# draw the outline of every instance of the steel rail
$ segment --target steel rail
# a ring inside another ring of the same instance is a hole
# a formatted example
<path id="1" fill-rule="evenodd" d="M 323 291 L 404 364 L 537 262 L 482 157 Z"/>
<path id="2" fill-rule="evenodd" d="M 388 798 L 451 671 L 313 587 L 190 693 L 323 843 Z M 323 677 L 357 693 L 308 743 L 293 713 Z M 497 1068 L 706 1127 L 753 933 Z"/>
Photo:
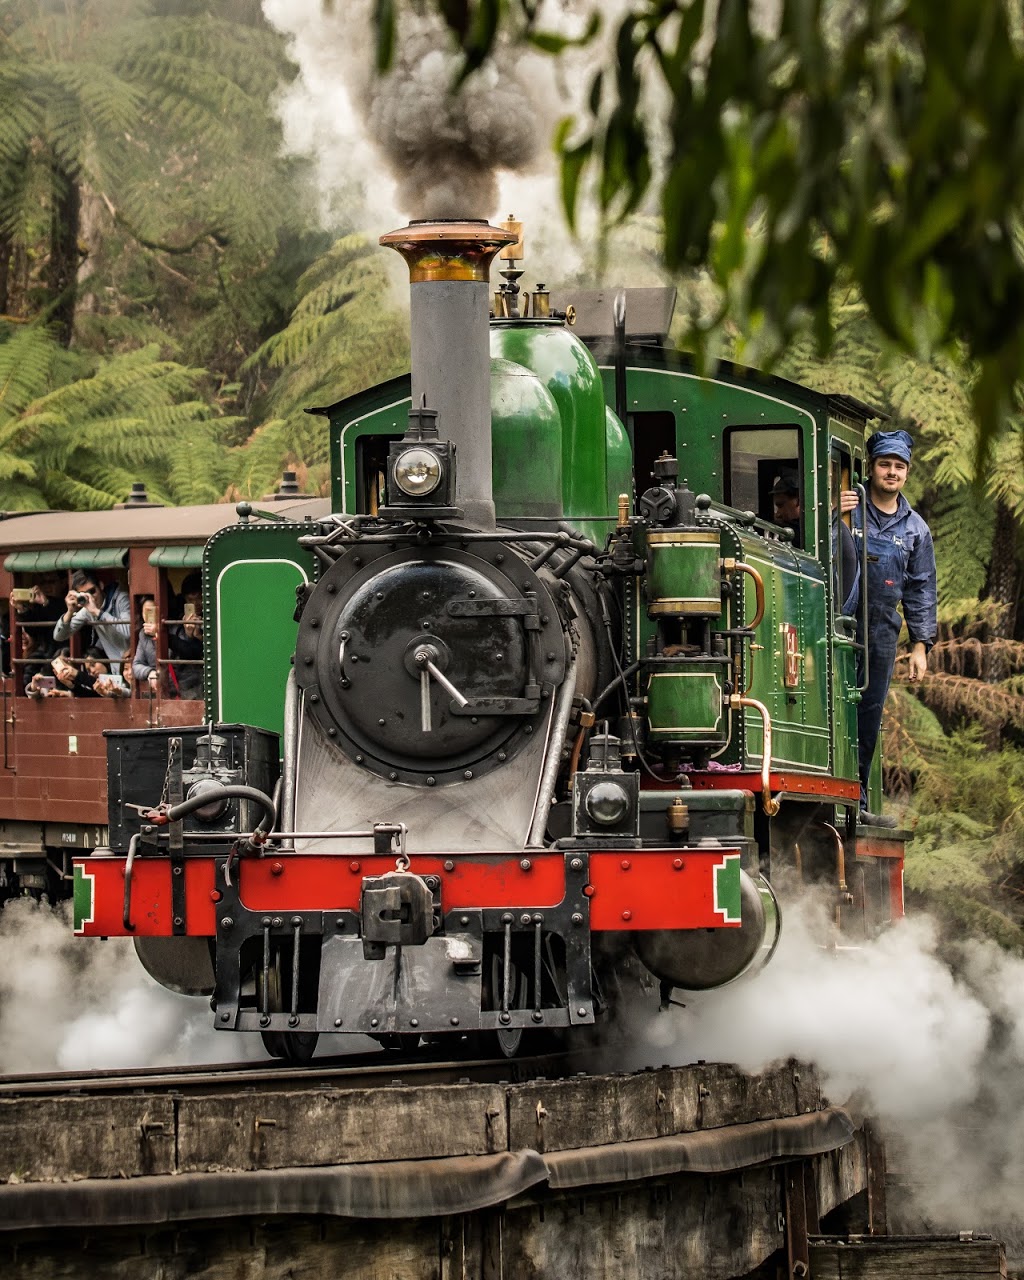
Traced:
<path id="1" fill-rule="evenodd" d="M 513 1058 L 471 1058 L 464 1060 L 431 1058 L 426 1050 L 414 1056 L 382 1050 L 344 1058 L 321 1058 L 305 1064 L 263 1063 L 208 1064 L 201 1066 L 53 1072 L 0 1076 L 0 1099 L 150 1093 L 188 1094 L 234 1092 L 264 1087 L 291 1090 L 311 1089 L 358 1089 L 436 1084 L 455 1084 L 506 1081 L 512 1083 L 601 1073 L 598 1053 L 577 1051 Z"/>

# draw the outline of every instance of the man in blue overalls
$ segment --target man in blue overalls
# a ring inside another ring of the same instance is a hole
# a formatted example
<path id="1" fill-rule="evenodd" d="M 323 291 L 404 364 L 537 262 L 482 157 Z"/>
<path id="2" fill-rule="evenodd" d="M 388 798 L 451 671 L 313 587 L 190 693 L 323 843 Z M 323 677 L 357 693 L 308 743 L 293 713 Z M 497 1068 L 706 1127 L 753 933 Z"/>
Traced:
<path id="1" fill-rule="evenodd" d="M 896 820 L 867 812 L 867 782 L 881 724 L 883 708 L 893 669 L 902 622 L 896 606 L 901 604 L 911 643 L 909 678 L 913 683 L 923 678 L 927 668 L 927 654 L 936 639 L 936 570 L 932 537 L 926 522 L 912 509 L 901 493 L 909 473 L 913 443 L 907 431 L 876 432 L 868 439 L 867 564 L 868 613 L 868 686 L 858 707 L 860 793 L 860 822 L 871 825 L 894 826 Z M 862 537 L 860 508 L 854 510 L 854 534 Z M 850 500 L 844 495 L 844 510 Z"/>

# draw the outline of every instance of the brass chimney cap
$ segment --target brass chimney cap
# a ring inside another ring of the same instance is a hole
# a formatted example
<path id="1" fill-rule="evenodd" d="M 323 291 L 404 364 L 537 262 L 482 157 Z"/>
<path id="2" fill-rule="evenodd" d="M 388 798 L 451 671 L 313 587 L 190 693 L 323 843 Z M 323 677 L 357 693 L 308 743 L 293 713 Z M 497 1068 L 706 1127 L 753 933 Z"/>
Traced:
<path id="1" fill-rule="evenodd" d="M 452 220 L 415 221 L 405 227 L 382 235 L 379 241 L 381 245 L 393 248 L 405 258 L 409 266 L 411 282 L 459 280 L 488 282 L 493 256 L 505 246 L 516 242 L 516 235 L 501 227 L 495 227 L 483 220 Z"/>

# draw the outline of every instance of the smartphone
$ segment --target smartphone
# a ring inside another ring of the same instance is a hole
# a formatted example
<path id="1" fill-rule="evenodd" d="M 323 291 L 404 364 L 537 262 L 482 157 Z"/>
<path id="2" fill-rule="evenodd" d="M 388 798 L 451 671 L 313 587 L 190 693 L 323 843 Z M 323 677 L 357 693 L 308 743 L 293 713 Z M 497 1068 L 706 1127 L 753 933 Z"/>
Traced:
<path id="1" fill-rule="evenodd" d="M 54 676 L 46 676 L 44 675 L 39 677 L 37 684 L 38 687 L 45 690 L 51 690 L 55 688 L 56 684 L 56 680 Z"/>
<path id="2" fill-rule="evenodd" d="M 144 624 L 151 624 L 157 622 L 157 607 L 155 601 L 144 601 L 142 607 L 142 616 Z"/>
<path id="3" fill-rule="evenodd" d="M 196 609 L 194 604 L 185 602 L 183 610 L 183 621 L 189 621 L 194 620 L 196 616 Z"/>
<path id="4" fill-rule="evenodd" d="M 32 603 L 35 593 L 34 588 L 13 588 L 10 593 L 10 598 L 13 603 Z"/>

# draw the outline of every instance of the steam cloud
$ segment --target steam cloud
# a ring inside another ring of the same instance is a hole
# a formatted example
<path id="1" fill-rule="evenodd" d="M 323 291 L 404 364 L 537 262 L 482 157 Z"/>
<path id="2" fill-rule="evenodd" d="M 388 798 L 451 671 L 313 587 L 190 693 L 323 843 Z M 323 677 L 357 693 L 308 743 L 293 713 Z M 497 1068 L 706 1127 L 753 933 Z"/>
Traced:
<path id="1" fill-rule="evenodd" d="M 687 1000 L 687 1008 L 656 1014 L 656 997 L 630 1001 L 603 1064 L 610 1071 L 697 1060 L 730 1061 L 753 1073 L 790 1056 L 817 1064 L 827 1096 L 840 1103 L 854 1097 L 858 1106 L 881 1121 L 898 1182 L 908 1194 L 909 1229 L 982 1229 L 1012 1240 L 1024 1231 L 1024 1006 L 1024 961 L 982 941 L 942 946 L 935 924 L 925 916 L 906 920 L 859 948 L 826 950 L 820 944 L 828 929 L 819 911 L 788 908 L 782 940 L 771 965 L 755 979 Z M 191 1064 L 265 1057 L 258 1037 L 216 1034 L 206 1001 L 174 995 L 153 982 L 139 964 L 129 940 L 75 940 L 66 913 L 21 898 L 8 903 L 0 915 L 0 1072 L 19 1072 Z M 365 1047 L 339 1044 L 334 1051 Z"/>
<path id="2" fill-rule="evenodd" d="M 860 947 L 827 951 L 820 944 L 829 927 L 819 906 L 786 909 L 781 944 L 770 965 L 756 978 L 701 996 L 679 995 L 688 1007 L 654 1015 L 655 1000 L 629 1013 L 630 1051 L 610 1049 L 616 1068 L 707 1060 L 734 1062 L 752 1073 L 790 1057 L 817 1064 L 828 1097 L 839 1104 L 850 1099 L 881 1122 L 909 1229 L 949 1230 L 980 1229 L 1004 1236 L 1019 1233 L 1024 1215 L 1024 1006 L 1024 961 L 984 941 L 942 944 L 938 928 L 928 916 L 907 919 Z"/>
<path id="3" fill-rule="evenodd" d="M 350 187 L 354 170 L 370 179 L 366 187 L 373 187 L 377 169 L 366 140 L 383 160 L 395 188 L 396 207 L 403 214 L 417 218 L 492 217 L 499 208 L 498 175 L 503 171 L 522 172 L 546 154 L 557 115 L 566 108 L 554 92 L 550 61 L 500 39 L 492 57 L 454 96 L 450 93 L 460 63 L 443 23 L 432 9 L 402 11 L 393 66 L 383 78 L 376 75 L 371 0 L 347 0 L 342 12 L 325 12 L 320 0 L 264 0 L 264 14 L 289 40 L 289 51 L 299 67 L 299 77 L 281 99 L 281 113 L 289 149 L 317 157 L 324 190 Z"/>
<path id="4" fill-rule="evenodd" d="M 193 1064 L 266 1058 L 259 1036 L 216 1034 L 207 1001 L 176 995 L 153 981 L 139 963 L 130 939 L 88 940 L 73 937 L 67 906 L 56 910 L 24 898 L 8 902 L 0 914 L 0 1071 L 11 1073 Z"/>

